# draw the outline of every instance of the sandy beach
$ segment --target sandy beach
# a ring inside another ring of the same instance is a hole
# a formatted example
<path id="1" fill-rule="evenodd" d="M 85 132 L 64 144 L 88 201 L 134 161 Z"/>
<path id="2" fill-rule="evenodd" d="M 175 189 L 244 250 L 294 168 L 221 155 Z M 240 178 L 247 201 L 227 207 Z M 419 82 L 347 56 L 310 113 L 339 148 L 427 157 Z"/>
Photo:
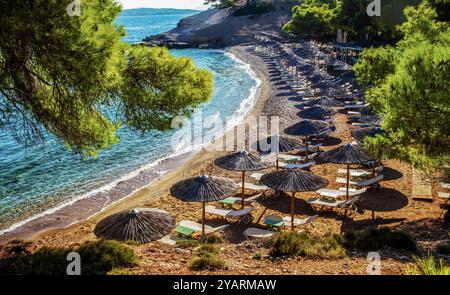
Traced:
<path id="1" fill-rule="evenodd" d="M 398 161 L 386 160 L 385 179 L 382 183 L 382 190 L 364 195 L 363 201 L 368 206 L 375 200 L 380 206 L 356 215 L 353 220 L 331 213 L 322 213 L 311 232 L 315 234 L 338 233 L 345 229 L 357 229 L 371 224 L 382 225 L 411 232 L 415 237 L 421 250 L 426 250 L 447 236 L 447 230 L 439 218 L 442 212 L 437 201 L 430 203 L 413 200 L 411 196 L 412 188 L 412 171 L 409 166 Z M 93 229 L 101 219 L 113 213 L 123 210 L 142 207 L 152 207 L 166 210 L 179 221 L 183 219 L 200 220 L 201 216 L 200 206 L 195 203 L 183 203 L 170 196 L 169 189 L 177 181 L 204 173 L 212 175 L 224 176 L 239 181 L 241 174 L 225 171 L 213 165 L 213 160 L 225 153 L 201 151 L 191 156 L 176 169 L 166 174 L 147 186 L 108 207 L 104 210 L 88 219 L 65 228 L 43 228 L 38 232 L 23 232 L 21 238 L 33 240 L 33 247 L 75 245 L 94 239 Z M 361 253 L 349 253 L 348 258 L 328 261 L 299 258 L 291 258 L 287 260 L 275 260 L 271 258 L 254 244 L 245 241 L 242 233 L 246 226 L 233 223 L 226 232 L 227 242 L 220 245 L 221 249 L 220 257 L 227 263 L 227 268 L 216 273 L 224 274 L 364 274 L 367 266 L 366 257 Z M 251 67 L 261 81 L 257 102 L 249 114 L 253 116 L 280 116 L 281 130 L 299 121 L 296 114 L 299 110 L 294 106 L 299 103 L 292 100 L 289 91 L 275 75 L 269 60 L 253 54 L 245 47 L 234 47 L 227 49 Z M 193 256 L 190 250 L 180 249 L 155 242 L 147 245 L 132 246 L 142 262 L 132 272 L 144 274 L 181 274 L 193 273 L 188 267 L 187 261 Z M 266 214 L 276 213 L 289 214 L 290 203 L 286 196 L 274 196 L 273 191 L 267 191 L 254 212 L 255 220 L 267 209 Z M 381 254 L 383 265 L 383 274 L 401 274 L 404 266 L 412 262 L 410 256 L 397 251 L 383 250 Z M 351 128 L 344 114 L 338 113 L 335 122 L 337 128 L 323 148 L 326 150 L 351 141 Z M 312 172 L 327 178 L 330 182 L 330 187 L 338 188 L 334 182 L 337 176 L 338 165 L 314 165 Z M 298 194 L 296 207 L 298 215 L 302 216 L 315 214 L 313 208 L 304 201 L 311 194 Z M 224 224 L 223 220 L 207 216 L 207 224 L 218 225 Z M 256 251 L 262 251 L 263 260 L 257 261 L 251 258 Z M 377 218 L 372 221 L 372 213 Z M 91 208 L 83 208 L 87 211 Z"/>

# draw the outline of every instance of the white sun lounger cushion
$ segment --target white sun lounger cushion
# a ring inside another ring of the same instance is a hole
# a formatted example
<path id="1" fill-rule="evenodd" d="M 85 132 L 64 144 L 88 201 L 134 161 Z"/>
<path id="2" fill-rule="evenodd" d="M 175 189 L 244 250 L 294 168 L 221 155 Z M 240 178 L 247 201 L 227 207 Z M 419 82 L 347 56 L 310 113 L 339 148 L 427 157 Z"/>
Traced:
<path id="1" fill-rule="evenodd" d="M 242 210 L 225 209 L 212 206 L 206 206 L 205 209 L 206 213 L 212 214 L 224 217 L 241 217 L 249 214 L 255 209 L 253 208 L 246 208 Z"/>
<path id="2" fill-rule="evenodd" d="M 281 162 L 280 167 L 288 169 L 302 169 L 311 167 L 315 165 L 316 163 L 314 161 L 303 164 L 292 164 L 282 163 Z"/>
<path id="3" fill-rule="evenodd" d="M 179 225 L 193 230 L 197 232 L 201 232 L 202 230 L 202 225 L 196 222 L 195 222 L 188 220 L 184 220 L 180 222 Z M 205 226 L 205 234 L 209 234 L 213 233 L 220 232 L 226 229 L 229 225 L 225 225 L 214 228 L 210 226 L 206 225 Z"/>
<path id="4" fill-rule="evenodd" d="M 311 198 L 307 200 L 307 204 L 308 203 L 312 205 L 317 205 L 329 207 L 338 208 L 344 208 L 348 207 L 353 204 L 357 201 L 359 200 L 359 196 L 357 196 L 349 200 L 338 201 L 338 200 L 332 202 L 325 200 L 317 198 Z"/>
<path id="5" fill-rule="evenodd" d="M 377 183 L 384 179 L 384 175 L 380 175 L 376 177 L 371 179 L 359 181 L 351 180 L 350 179 L 349 184 L 357 186 L 369 186 Z M 343 184 L 347 183 L 347 179 L 345 178 L 337 178 L 336 182 L 339 183 Z"/>
<path id="6" fill-rule="evenodd" d="M 260 181 L 262 177 L 264 174 L 262 173 L 257 172 L 252 174 L 251 173 L 250 177 L 258 181 Z"/>
<path id="7" fill-rule="evenodd" d="M 267 190 L 268 188 L 267 186 L 263 185 L 257 185 L 250 183 L 245 183 L 244 188 L 245 186 L 245 189 L 253 190 L 258 191 L 263 190 Z"/>
<path id="8" fill-rule="evenodd" d="M 322 196 L 335 198 L 342 197 L 346 196 L 346 191 L 337 190 L 329 189 L 321 189 L 315 192 Z M 367 190 L 367 188 L 363 188 L 365 189 L 350 191 L 349 189 L 349 196 L 355 196 L 360 195 L 366 192 Z"/>
<path id="9" fill-rule="evenodd" d="M 373 171 L 370 169 L 350 169 L 350 172 L 351 176 L 356 176 L 356 177 L 360 176 L 371 175 Z M 377 172 L 381 172 L 384 170 L 384 166 L 378 166 L 380 167 L 376 167 L 375 170 Z M 347 169 L 339 169 L 338 172 L 340 174 L 347 174 Z"/>
<path id="10" fill-rule="evenodd" d="M 440 192 L 438 192 L 438 196 L 443 199 L 449 200 L 450 198 L 450 193 Z"/>
<path id="11" fill-rule="evenodd" d="M 302 219 L 294 218 L 294 225 L 297 226 L 302 226 L 306 225 L 311 224 L 320 216 L 317 215 L 313 215 L 315 216 L 306 217 L 308 218 Z M 284 224 L 287 226 L 291 225 L 291 217 L 289 216 L 285 216 L 287 217 L 283 217 Z"/>

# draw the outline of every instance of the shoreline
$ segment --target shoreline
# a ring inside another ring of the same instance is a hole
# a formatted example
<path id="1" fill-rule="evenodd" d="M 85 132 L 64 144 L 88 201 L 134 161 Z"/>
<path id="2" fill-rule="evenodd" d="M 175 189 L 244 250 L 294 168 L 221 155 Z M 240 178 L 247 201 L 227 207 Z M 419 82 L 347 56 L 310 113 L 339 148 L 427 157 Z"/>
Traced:
<path id="1" fill-rule="evenodd" d="M 119 203 L 137 203 L 129 199 L 138 198 L 147 189 L 160 181 L 164 181 L 165 176 L 177 170 L 183 169 L 187 165 L 197 156 L 203 157 L 202 153 L 208 153 L 203 147 L 210 145 L 211 141 L 188 151 L 174 153 L 152 163 L 146 165 L 128 174 L 133 176 L 125 179 L 121 178 L 107 185 L 107 190 L 101 188 L 71 200 L 21 221 L 17 222 L 5 229 L 0 231 L 0 244 L 13 239 L 22 239 L 31 240 L 50 231 L 64 230 L 89 220 L 96 220 L 98 215 L 105 216 L 114 213 L 114 208 L 125 208 Z M 262 73 L 254 70 L 254 68 L 246 55 L 243 48 L 231 47 L 223 50 L 229 57 L 242 65 L 256 83 L 248 97 L 241 102 L 241 106 L 233 115 L 233 119 L 237 116 L 235 125 L 216 138 L 221 139 L 238 125 L 245 121 L 248 116 L 255 115 L 255 108 L 260 100 L 263 83 L 261 79 Z M 137 186 L 130 188 L 126 184 L 133 181 L 138 182 Z M 118 191 L 119 195 L 111 197 L 109 193 Z M 248 103 L 252 107 L 248 109 L 244 108 Z M 124 186 L 122 194 L 120 194 L 121 186 Z M 243 115 L 238 114 L 243 111 Z"/>

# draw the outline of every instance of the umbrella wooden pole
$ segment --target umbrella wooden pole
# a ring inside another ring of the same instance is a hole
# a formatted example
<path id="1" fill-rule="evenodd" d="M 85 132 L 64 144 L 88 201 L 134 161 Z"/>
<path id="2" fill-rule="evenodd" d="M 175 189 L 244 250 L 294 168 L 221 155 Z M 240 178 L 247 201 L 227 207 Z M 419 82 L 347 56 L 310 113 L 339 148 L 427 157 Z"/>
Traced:
<path id="1" fill-rule="evenodd" d="M 244 196 L 245 190 L 245 171 L 242 171 L 242 188 L 241 195 L 242 201 L 241 208 L 244 209 L 245 205 L 244 207 L 245 194 Z"/>
<path id="2" fill-rule="evenodd" d="M 205 236 L 205 218 L 206 214 L 205 210 L 206 204 L 205 202 L 202 202 L 202 240 Z"/>
<path id="3" fill-rule="evenodd" d="M 309 145 L 307 140 L 306 142 L 306 146 L 305 144 L 306 148 L 306 162 L 308 162 L 309 150 L 308 152 Z"/>
<path id="4" fill-rule="evenodd" d="M 277 152 L 276 157 L 276 169 L 278 172 L 279 168 L 279 155 Z"/>
<path id="5" fill-rule="evenodd" d="M 292 194 L 291 201 L 291 231 L 294 231 L 294 224 L 295 208 L 295 194 L 297 193 L 293 192 Z"/>
<path id="6" fill-rule="evenodd" d="M 346 189 L 346 198 L 348 201 L 349 197 L 349 192 L 350 176 L 350 164 L 347 164 L 347 174 Z"/>
<path id="7" fill-rule="evenodd" d="M 305 137 L 304 139 L 304 143 L 306 148 L 306 162 L 308 162 L 308 145 L 309 147 L 308 143 L 309 137 Z"/>

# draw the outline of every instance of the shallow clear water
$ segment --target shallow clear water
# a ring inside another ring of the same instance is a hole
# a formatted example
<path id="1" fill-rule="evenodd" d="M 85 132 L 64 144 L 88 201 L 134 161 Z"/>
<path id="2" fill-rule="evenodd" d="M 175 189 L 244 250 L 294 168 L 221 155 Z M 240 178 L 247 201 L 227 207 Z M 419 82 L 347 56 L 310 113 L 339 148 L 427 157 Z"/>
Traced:
<path id="1" fill-rule="evenodd" d="M 134 171 L 174 153 L 171 144 L 172 132 L 151 132 L 143 135 L 123 127 L 119 132 L 121 142 L 104 151 L 95 159 L 84 159 L 72 154 L 56 143 L 50 145 L 25 148 L 13 140 L 10 134 L 0 131 L 0 231 L 19 221 L 96 190 L 103 189 L 113 182 L 125 178 Z M 243 104 L 254 90 L 257 82 L 251 76 L 245 66 L 219 50 L 200 50 L 172 50 L 174 55 L 192 57 L 197 66 L 211 71 L 214 75 L 214 95 L 211 101 L 201 107 L 204 116 L 214 115 L 223 118 L 242 115 L 250 106 Z M 124 39 L 128 42 L 140 41 L 146 36 L 163 32 L 173 28 L 181 18 L 191 15 L 193 11 L 159 10 L 144 10 L 124 11 L 116 22 L 125 26 L 130 35 Z"/>

